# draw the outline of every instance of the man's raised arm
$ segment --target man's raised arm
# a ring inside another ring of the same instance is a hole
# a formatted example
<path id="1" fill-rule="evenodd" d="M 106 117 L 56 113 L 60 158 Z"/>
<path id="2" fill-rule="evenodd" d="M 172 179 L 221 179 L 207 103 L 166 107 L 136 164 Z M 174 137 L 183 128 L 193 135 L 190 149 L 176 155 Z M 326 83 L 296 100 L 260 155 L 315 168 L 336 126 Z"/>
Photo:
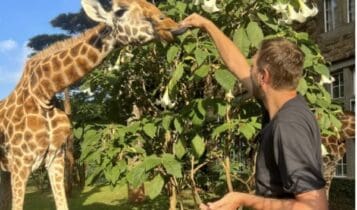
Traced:
<path id="1" fill-rule="evenodd" d="M 221 57 L 228 68 L 243 84 L 248 91 L 250 96 L 252 94 L 252 85 L 250 77 L 250 66 L 247 61 L 245 57 L 235 45 L 230 38 L 227 37 L 214 23 L 207 19 L 197 14 L 192 14 L 182 21 L 181 24 L 184 27 L 197 27 L 206 30 L 211 37 L 215 44 Z"/>

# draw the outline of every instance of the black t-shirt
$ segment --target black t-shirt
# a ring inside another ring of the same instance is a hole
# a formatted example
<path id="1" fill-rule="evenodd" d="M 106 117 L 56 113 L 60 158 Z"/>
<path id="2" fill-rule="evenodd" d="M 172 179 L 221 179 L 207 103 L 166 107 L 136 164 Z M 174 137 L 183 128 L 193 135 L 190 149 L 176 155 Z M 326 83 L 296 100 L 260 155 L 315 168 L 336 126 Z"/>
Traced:
<path id="1" fill-rule="evenodd" d="M 298 95 L 284 104 L 273 119 L 265 125 L 258 136 L 259 146 L 256 167 L 256 194 L 267 197 L 280 198 L 291 198 L 300 193 L 323 188 L 325 184 L 322 173 L 321 142 L 319 128 L 315 119 L 306 102 L 302 96 Z"/>

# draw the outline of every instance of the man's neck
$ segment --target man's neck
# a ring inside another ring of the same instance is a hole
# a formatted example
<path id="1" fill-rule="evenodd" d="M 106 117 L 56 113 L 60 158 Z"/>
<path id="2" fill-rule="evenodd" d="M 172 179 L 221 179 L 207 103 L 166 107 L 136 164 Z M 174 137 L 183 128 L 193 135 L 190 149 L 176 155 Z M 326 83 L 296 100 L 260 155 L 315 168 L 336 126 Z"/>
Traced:
<path id="1" fill-rule="evenodd" d="M 286 102 L 293 98 L 297 96 L 297 94 L 296 90 L 277 90 L 271 89 L 265 96 L 264 100 L 264 104 L 269 114 L 270 119 L 273 119 L 278 111 L 281 109 Z"/>

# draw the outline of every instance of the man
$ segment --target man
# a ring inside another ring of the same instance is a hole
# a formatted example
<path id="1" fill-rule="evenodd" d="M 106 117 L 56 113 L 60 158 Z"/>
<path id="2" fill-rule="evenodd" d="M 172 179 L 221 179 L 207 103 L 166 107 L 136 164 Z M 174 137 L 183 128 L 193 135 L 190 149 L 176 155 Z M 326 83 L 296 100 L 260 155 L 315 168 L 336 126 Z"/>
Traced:
<path id="1" fill-rule="evenodd" d="M 201 210 L 234 210 L 242 206 L 249 207 L 259 210 L 328 210 L 327 201 L 324 188 L 325 182 L 322 175 L 321 167 L 322 163 L 320 145 L 320 135 L 317 123 L 303 97 L 297 94 L 296 90 L 299 80 L 302 75 L 304 56 L 300 49 L 293 43 L 283 38 L 277 38 L 263 41 L 261 47 L 253 58 L 253 63 L 251 67 L 243 55 L 230 39 L 209 20 L 197 14 L 193 14 L 180 23 L 185 27 L 197 27 L 207 31 L 213 40 L 224 62 L 230 70 L 239 79 L 252 95 L 262 102 L 268 114 L 266 122 L 258 138 L 260 143 L 256 166 L 256 195 L 234 192 L 226 194 L 223 198 L 215 202 L 201 205 Z"/>

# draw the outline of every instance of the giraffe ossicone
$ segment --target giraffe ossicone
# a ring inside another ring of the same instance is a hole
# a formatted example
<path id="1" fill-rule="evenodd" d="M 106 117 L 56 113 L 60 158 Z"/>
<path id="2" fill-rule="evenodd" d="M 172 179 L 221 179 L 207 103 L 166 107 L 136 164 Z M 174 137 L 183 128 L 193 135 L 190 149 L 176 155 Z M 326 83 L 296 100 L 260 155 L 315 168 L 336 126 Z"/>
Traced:
<path id="1" fill-rule="evenodd" d="M 180 28 L 179 24 L 163 14 L 158 8 L 144 0 L 112 0 L 112 7 L 111 11 L 106 11 L 97 0 L 81 0 L 85 12 L 92 19 L 101 23 L 77 37 L 57 43 L 29 58 L 25 65 L 23 74 L 14 91 L 6 98 L 0 102 L 0 170 L 11 172 L 12 210 L 22 210 L 27 181 L 30 173 L 42 164 L 46 165 L 57 210 L 68 210 L 64 186 L 64 146 L 71 132 L 71 126 L 68 116 L 62 111 L 52 106 L 51 100 L 55 94 L 74 83 L 93 70 L 113 50 L 129 44 L 136 44 L 141 45 L 156 39 L 172 41 L 175 35 L 183 33 L 184 29 Z"/>

